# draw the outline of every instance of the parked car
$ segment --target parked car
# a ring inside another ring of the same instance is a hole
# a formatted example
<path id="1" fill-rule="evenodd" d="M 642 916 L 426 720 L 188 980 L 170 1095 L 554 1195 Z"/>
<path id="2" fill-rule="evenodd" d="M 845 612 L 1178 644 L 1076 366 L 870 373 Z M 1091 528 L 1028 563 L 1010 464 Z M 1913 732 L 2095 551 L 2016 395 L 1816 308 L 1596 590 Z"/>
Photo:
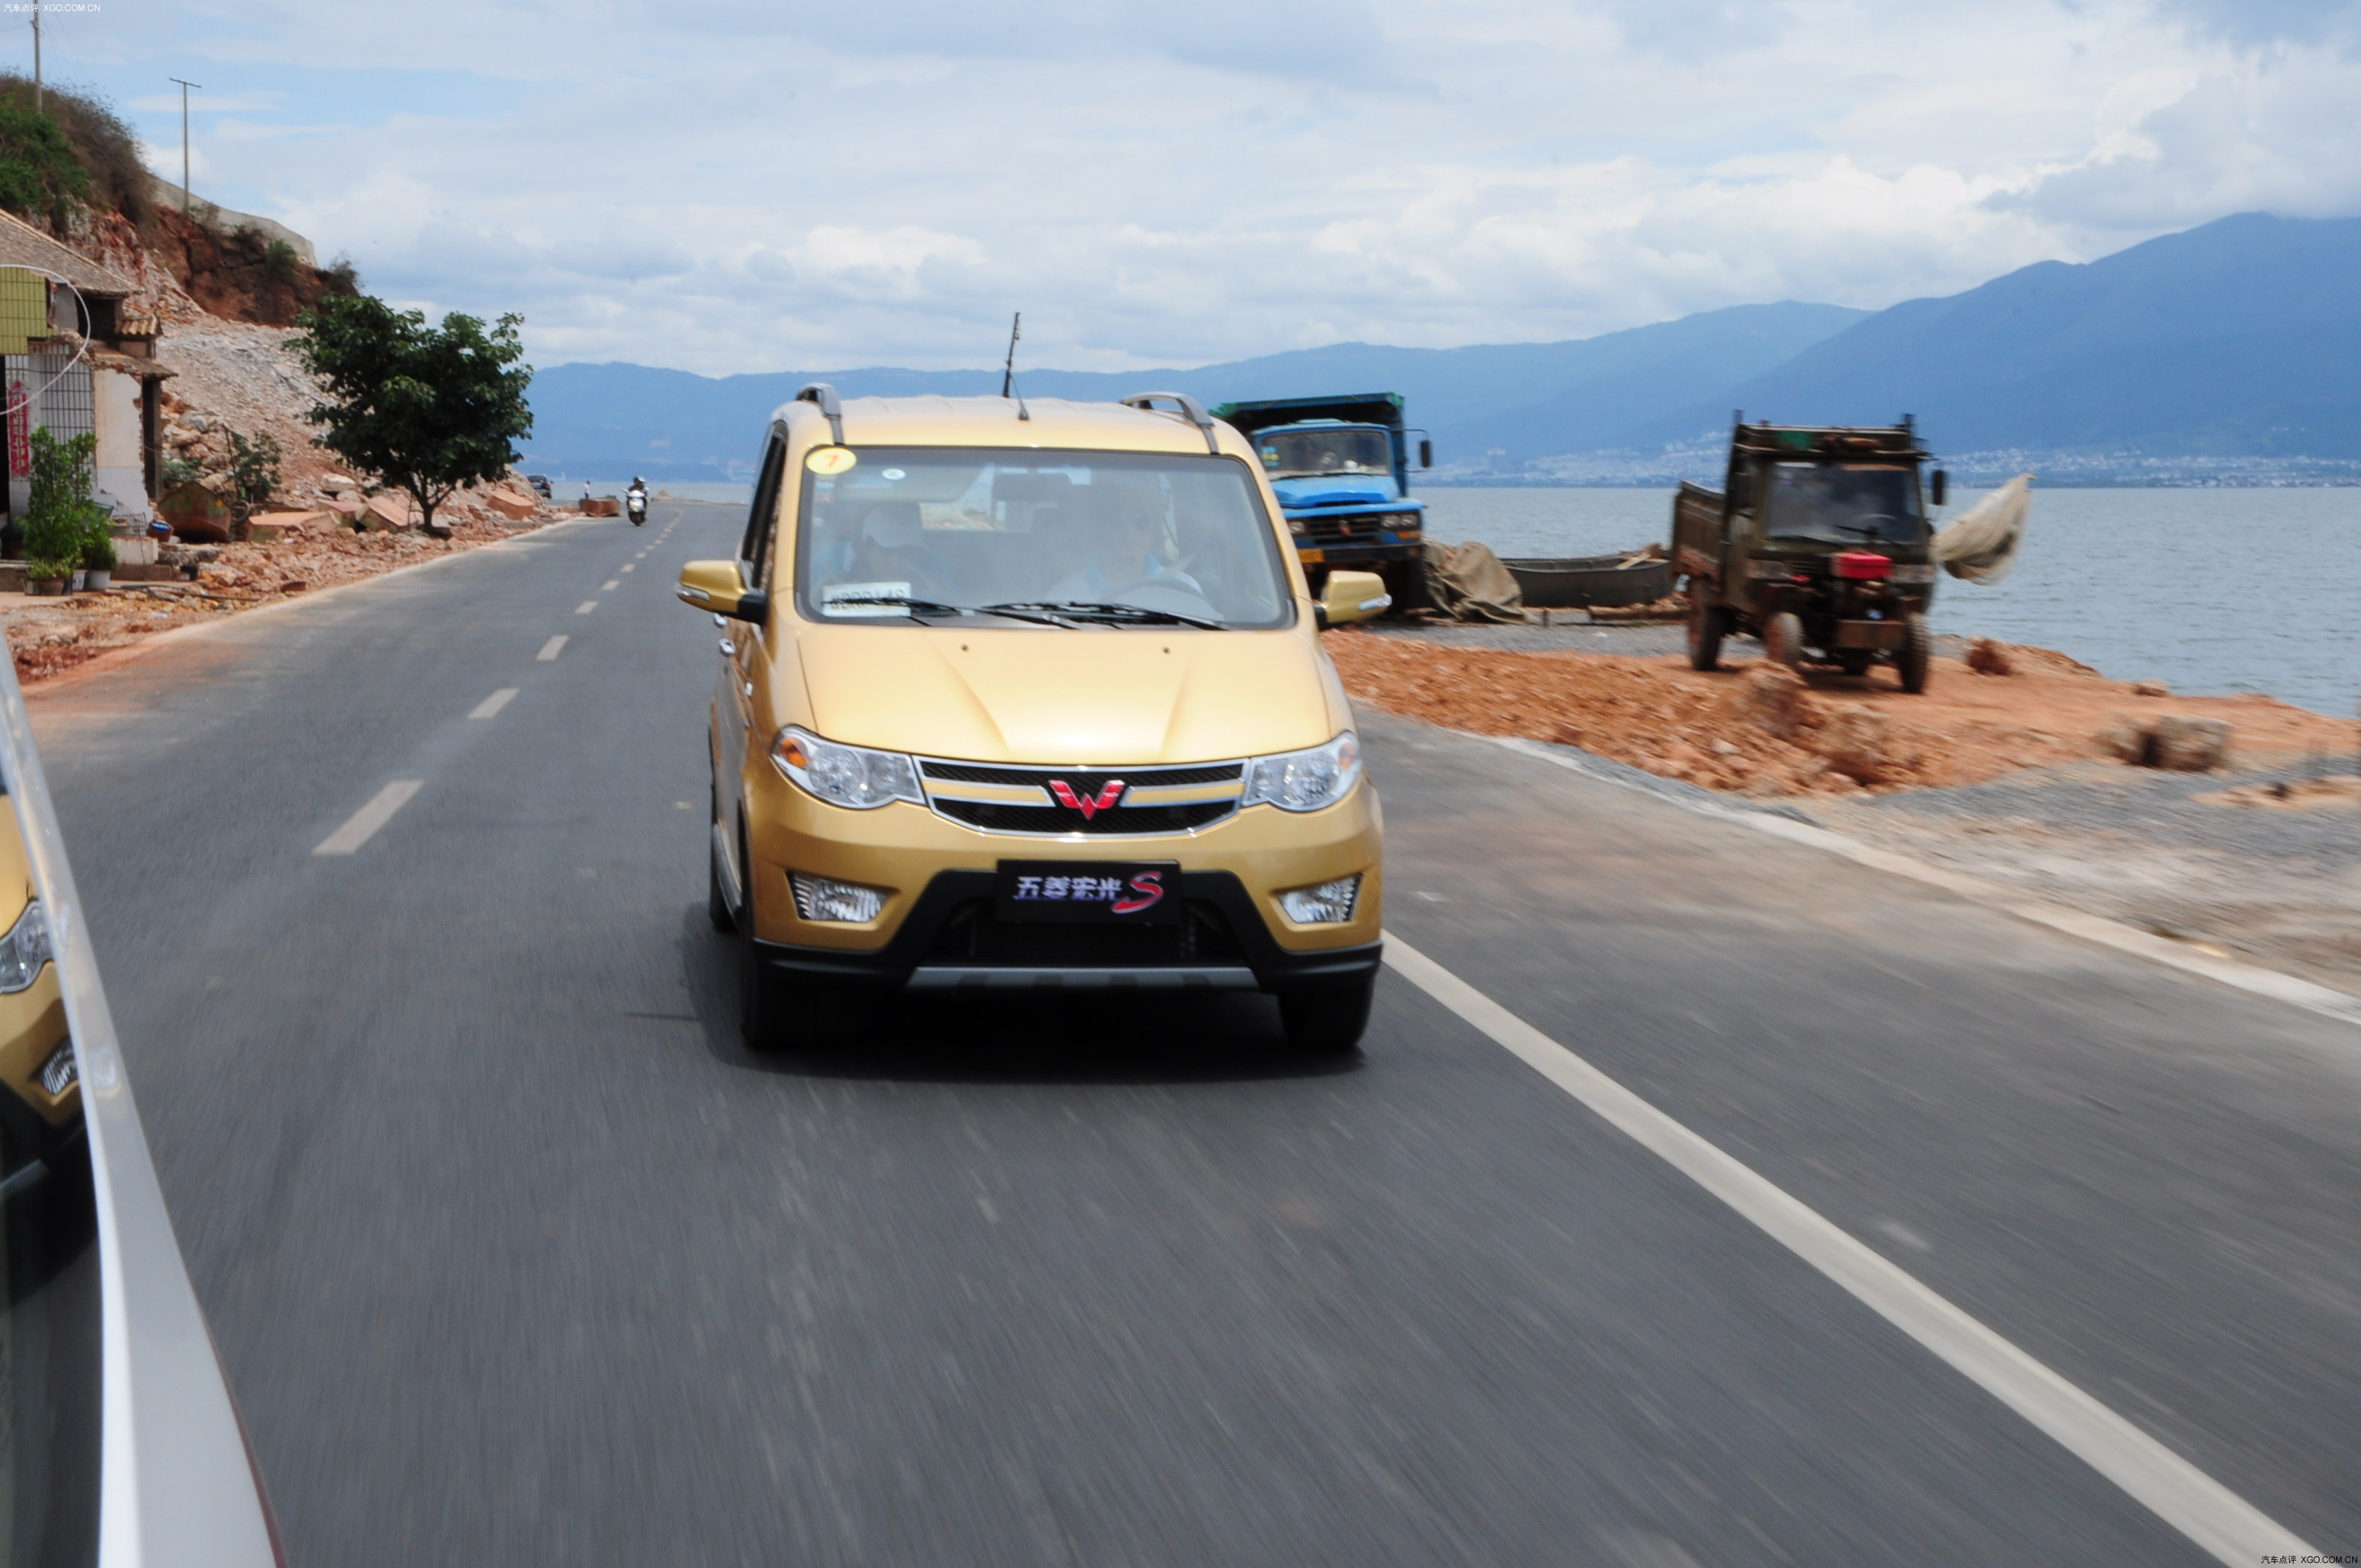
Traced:
<path id="1" fill-rule="evenodd" d="M 1315 600 L 1254 446 L 1189 398 L 1148 393 L 1115 405 L 990 399 L 839 400 L 818 383 L 773 414 L 749 521 L 735 558 L 689 564 L 679 594 L 726 624 L 712 704 L 711 922 L 739 938 L 743 1029 L 758 1046 L 804 1024 L 810 992 L 841 987 L 949 988 L 1017 997 L 1049 988 L 1257 989 L 1276 995 L 1287 1034 L 1304 1049 L 1351 1049 L 1364 1030 L 1379 959 L 1382 826 L 1341 684 L 1319 644 L 1320 627 L 1380 615 L 1389 601 L 1374 574 L 1334 570 Z"/>
<path id="2" fill-rule="evenodd" d="M 542 475 L 527 475 L 526 481 L 537 495 L 545 499 L 553 499 L 551 481 L 548 477 Z"/>
<path id="3" fill-rule="evenodd" d="M 12 666 L 0 660 L 0 777 L 11 809 L 0 815 L 0 1258 L 5 1258 L 0 1324 L 0 1484 L 10 1563 L 123 1565 L 171 1563 L 261 1568 L 282 1562 L 263 1488 L 183 1265 L 152 1166 Z"/>

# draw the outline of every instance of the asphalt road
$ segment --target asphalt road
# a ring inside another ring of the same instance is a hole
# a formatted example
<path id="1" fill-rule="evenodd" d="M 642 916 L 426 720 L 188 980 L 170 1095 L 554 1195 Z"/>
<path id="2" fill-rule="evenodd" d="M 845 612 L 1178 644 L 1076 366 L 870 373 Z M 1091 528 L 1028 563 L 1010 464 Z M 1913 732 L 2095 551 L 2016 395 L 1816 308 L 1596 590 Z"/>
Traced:
<path id="1" fill-rule="evenodd" d="M 704 924 L 705 708 L 715 632 L 670 594 L 680 561 L 726 553 L 730 512 L 660 504 L 649 529 L 590 521 L 179 639 L 125 666 L 35 696 L 36 722 L 167 1196 L 298 1563 L 1600 1564 L 2200 1563 L 2205 1555 L 2065 1449 L 1394 972 L 1360 1058 L 1338 1065 L 1290 1056 L 1264 998 L 1171 1006 L 878 1002 L 803 1054 L 751 1059 L 736 1043 L 727 949 Z M 1368 716 L 1363 733 L 1387 809 L 1391 929 L 1861 1239 L 2325 1552 L 2361 1552 L 2361 1031 L 2122 957 L 1488 744 Z M 341 823 L 397 780 L 420 787 L 354 854 L 313 854 Z"/>

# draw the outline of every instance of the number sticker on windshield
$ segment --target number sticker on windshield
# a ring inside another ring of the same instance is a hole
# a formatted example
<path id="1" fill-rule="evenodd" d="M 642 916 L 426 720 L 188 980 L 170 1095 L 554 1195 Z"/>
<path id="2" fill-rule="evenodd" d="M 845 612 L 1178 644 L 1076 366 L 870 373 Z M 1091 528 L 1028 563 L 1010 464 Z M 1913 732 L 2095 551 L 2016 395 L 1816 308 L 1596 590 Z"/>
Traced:
<path id="1" fill-rule="evenodd" d="M 826 446 L 814 449 L 807 456 L 805 465 L 808 470 L 818 475 L 831 476 L 847 472 L 856 466 L 859 456 L 851 449 L 840 446 Z"/>

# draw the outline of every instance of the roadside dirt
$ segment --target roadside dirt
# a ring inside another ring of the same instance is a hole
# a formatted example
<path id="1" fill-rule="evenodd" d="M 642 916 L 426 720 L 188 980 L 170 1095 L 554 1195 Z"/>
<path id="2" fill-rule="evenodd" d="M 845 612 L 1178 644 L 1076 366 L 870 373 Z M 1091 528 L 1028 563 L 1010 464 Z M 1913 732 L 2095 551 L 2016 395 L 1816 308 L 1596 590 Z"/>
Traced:
<path id="1" fill-rule="evenodd" d="M 0 630 L 5 630 L 20 682 L 31 686 L 163 630 L 365 578 L 506 539 L 541 524 L 533 522 L 507 526 L 465 521 L 455 524 L 451 540 L 440 541 L 417 531 L 357 532 L 326 525 L 273 543 L 234 543 L 217 547 L 217 559 L 199 567 L 199 581 L 122 585 L 102 592 L 50 597 L 0 595 Z"/>
<path id="2" fill-rule="evenodd" d="M 1452 648 L 1347 629 L 1328 632 L 1323 641 L 1352 696 L 1375 707 L 1453 729 L 1572 744 L 1646 771 L 1709 788 L 1761 796 L 1854 794 L 1984 782 L 2020 770 L 2112 756 L 2100 739 L 2119 715 L 2136 720 L 2178 714 L 2227 721 L 2234 757 L 2242 763 L 2354 750 L 2356 727 L 2264 696 L 2174 697 L 2151 684 L 2112 681 L 2059 652 L 1991 644 L 1979 663 L 2004 665 L 2009 673 L 1980 673 L 1960 660 L 1938 659 L 1926 694 L 1905 695 L 1886 669 L 1858 678 L 1817 674 L 1802 678 L 1763 661 L 1729 661 L 1719 672 L 1694 672 L 1685 659 Z"/>

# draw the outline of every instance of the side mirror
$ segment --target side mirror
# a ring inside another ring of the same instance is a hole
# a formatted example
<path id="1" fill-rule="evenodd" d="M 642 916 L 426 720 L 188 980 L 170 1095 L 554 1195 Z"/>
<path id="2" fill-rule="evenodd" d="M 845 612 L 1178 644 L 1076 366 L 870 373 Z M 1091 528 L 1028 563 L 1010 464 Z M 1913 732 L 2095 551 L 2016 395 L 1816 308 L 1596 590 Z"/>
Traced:
<path id="1" fill-rule="evenodd" d="M 1947 492 L 1948 476 L 1946 471 L 1938 468 L 1933 471 L 1931 477 L 1931 499 L 1934 506 L 1940 507 L 1945 504 Z"/>
<path id="2" fill-rule="evenodd" d="M 1382 579 L 1373 573 L 1339 570 L 1329 573 L 1321 598 L 1315 602 L 1315 621 L 1321 630 L 1373 620 L 1390 608 L 1392 601 Z"/>
<path id="3" fill-rule="evenodd" d="M 726 617 L 759 623 L 768 619 L 768 591 L 745 587 L 735 561 L 706 561 L 688 562 L 681 571 L 676 596 L 693 607 Z"/>
<path id="4" fill-rule="evenodd" d="M 1431 469 L 1433 466 L 1433 451 L 1432 439 L 1422 439 L 1419 447 L 1421 469 Z"/>

